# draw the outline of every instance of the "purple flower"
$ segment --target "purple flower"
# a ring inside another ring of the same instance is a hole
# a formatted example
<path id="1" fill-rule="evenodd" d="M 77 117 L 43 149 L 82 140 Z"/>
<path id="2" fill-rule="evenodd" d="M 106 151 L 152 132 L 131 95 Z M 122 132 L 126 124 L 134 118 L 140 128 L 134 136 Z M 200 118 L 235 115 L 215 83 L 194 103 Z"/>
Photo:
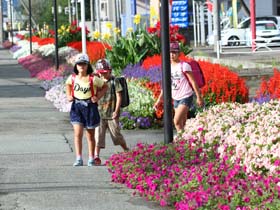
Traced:
<path id="1" fill-rule="evenodd" d="M 123 75 L 128 78 L 141 78 L 141 79 L 145 78 L 152 82 L 157 82 L 161 81 L 162 73 L 160 67 L 161 66 L 155 66 L 149 69 L 150 70 L 145 70 L 144 67 L 143 69 L 139 63 L 138 64 L 132 65 L 128 65 L 123 71 Z"/>

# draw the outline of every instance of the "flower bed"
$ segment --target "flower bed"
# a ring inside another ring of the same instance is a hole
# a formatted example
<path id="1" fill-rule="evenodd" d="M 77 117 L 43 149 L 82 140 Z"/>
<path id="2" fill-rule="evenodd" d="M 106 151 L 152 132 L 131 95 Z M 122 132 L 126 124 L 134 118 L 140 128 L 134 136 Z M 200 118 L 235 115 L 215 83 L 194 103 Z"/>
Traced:
<path id="1" fill-rule="evenodd" d="M 113 155 L 106 163 L 112 176 L 112 181 L 123 184 L 132 189 L 138 194 L 150 200 L 156 201 L 163 206 L 169 205 L 179 210 L 188 209 L 278 209 L 280 205 L 280 124 L 280 116 L 275 114 L 280 112 L 280 101 L 272 101 L 264 105 L 228 103 L 214 106 L 206 112 L 202 113 L 195 118 L 187 121 L 185 131 L 176 144 L 162 145 L 149 145 L 139 144 L 130 151 Z"/>

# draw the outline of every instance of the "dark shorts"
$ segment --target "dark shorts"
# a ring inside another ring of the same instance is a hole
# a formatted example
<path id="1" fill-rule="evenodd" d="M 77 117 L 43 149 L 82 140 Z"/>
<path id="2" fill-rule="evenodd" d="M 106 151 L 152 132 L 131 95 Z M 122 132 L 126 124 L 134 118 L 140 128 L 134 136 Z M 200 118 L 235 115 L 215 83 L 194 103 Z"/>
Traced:
<path id="1" fill-rule="evenodd" d="M 193 95 L 190 95 L 192 96 L 179 100 L 174 100 L 174 108 L 178 108 L 178 106 L 182 104 L 185 105 L 190 108 L 192 106 L 193 100 Z"/>
<path id="2" fill-rule="evenodd" d="M 80 124 L 82 125 L 87 129 L 93 129 L 100 125 L 100 116 L 98 110 L 97 103 L 93 103 L 89 100 L 79 100 L 75 99 L 72 104 L 70 112 L 70 120 L 72 125 L 76 124 Z"/>

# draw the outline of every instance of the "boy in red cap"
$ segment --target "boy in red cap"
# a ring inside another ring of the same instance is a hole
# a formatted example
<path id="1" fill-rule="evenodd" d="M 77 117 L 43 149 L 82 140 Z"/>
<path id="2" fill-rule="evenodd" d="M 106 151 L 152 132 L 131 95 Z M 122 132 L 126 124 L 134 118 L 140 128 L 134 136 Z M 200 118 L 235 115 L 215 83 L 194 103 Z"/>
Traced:
<path id="1" fill-rule="evenodd" d="M 121 95 L 122 87 L 118 80 L 114 81 L 114 77 L 111 73 L 112 69 L 109 63 L 106 59 L 99 59 L 96 64 L 96 73 L 100 75 L 108 85 L 108 89 L 103 97 L 99 101 L 99 106 L 98 106 L 101 119 L 100 124 L 96 129 L 95 138 L 96 139 L 95 156 L 94 160 L 96 165 L 100 165 L 101 163 L 100 156 L 99 158 L 101 148 L 105 148 L 105 137 L 106 131 L 108 128 L 114 145 L 120 145 L 126 152 L 128 149 L 126 142 L 123 136 L 120 131 L 119 120 L 121 104 L 121 99 L 122 101 Z M 113 87 L 114 84 L 114 89 Z"/>

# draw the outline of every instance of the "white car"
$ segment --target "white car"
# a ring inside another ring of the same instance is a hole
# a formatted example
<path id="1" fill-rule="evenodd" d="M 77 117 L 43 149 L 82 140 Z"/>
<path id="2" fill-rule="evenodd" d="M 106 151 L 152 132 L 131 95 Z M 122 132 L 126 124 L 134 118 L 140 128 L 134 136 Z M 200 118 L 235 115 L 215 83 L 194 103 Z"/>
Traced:
<path id="1" fill-rule="evenodd" d="M 228 28 L 221 31 L 221 44 L 224 46 L 233 46 L 246 45 L 251 46 L 252 42 L 251 36 L 252 36 L 250 25 L 251 24 L 245 24 L 246 28 L 244 28 L 244 22 L 241 22 L 238 26 L 238 28 Z M 274 21 L 266 20 L 262 20 L 264 21 L 256 21 L 256 43 L 267 43 L 267 45 L 280 45 L 280 30 L 277 26 Z M 210 35 L 207 40 L 209 45 L 213 45 L 214 43 L 214 36 Z"/>

